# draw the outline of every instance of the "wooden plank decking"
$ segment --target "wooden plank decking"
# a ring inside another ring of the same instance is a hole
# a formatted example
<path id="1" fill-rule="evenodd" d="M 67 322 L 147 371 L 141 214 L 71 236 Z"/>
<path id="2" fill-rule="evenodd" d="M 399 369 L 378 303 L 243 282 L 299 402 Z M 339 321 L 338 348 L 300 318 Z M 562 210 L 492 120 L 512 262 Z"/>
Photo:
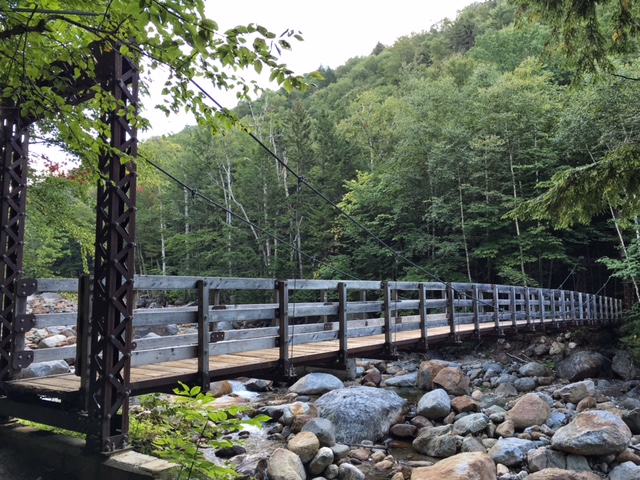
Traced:
<path id="1" fill-rule="evenodd" d="M 132 395 L 153 391 L 171 389 L 180 381 L 188 383 L 197 379 L 198 358 L 150 364 L 131 368 L 130 383 Z M 241 376 L 261 377 L 269 374 L 277 365 L 279 358 L 279 348 L 271 348 L 245 352 L 212 356 L 209 361 L 210 377 L 212 381 Z M 5 383 L 5 387 L 10 395 L 23 394 L 34 394 L 65 399 L 80 392 L 80 378 L 71 373 L 46 377 L 30 378 L 15 380 Z M 294 365 L 302 365 L 320 361 L 329 362 L 337 358 L 340 345 L 339 339 L 291 346 L 290 358 Z M 375 355 L 383 350 L 386 338 L 384 334 L 362 337 L 348 338 L 349 355 L 358 356 Z M 422 339 L 419 329 L 394 333 L 392 337 L 395 344 L 404 348 L 418 343 Z M 428 328 L 428 338 L 432 344 L 449 338 L 450 330 L 449 326 Z M 462 337 L 474 335 L 475 331 L 473 323 L 457 326 L 457 333 Z M 496 328 L 494 323 L 480 324 L 480 330 L 485 332 Z M 513 328 L 513 323 L 504 321 L 500 324 L 504 329 Z M 527 326 L 527 320 L 517 321 L 518 326 L 523 327 Z M 546 319 L 545 324 L 549 325 L 553 323 L 551 319 Z"/>

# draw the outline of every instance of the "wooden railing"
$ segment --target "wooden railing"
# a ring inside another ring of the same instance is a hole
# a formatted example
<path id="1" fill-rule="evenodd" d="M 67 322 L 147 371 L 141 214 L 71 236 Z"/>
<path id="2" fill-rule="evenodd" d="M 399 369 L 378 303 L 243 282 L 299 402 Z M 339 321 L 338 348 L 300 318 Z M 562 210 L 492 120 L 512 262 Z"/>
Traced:
<path id="1" fill-rule="evenodd" d="M 135 329 L 181 324 L 185 333 L 162 337 L 133 339 L 131 363 L 135 366 L 198 357 L 201 371 L 205 376 L 209 357 L 278 347 L 282 365 L 289 364 L 290 346 L 339 339 L 339 355 L 345 360 L 351 338 L 385 334 L 385 347 L 391 354 L 395 348 L 394 336 L 399 332 L 415 330 L 420 332 L 420 343 L 427 347 L 430 328 L 448 326 L 449 340 L 459 341 L 461 325 L 472 325 L 476 335 L 486 332 L 501 334 L 506 329 L 567 328 L 571 325 L 620 320 L 622 309 L 621 299 L 570 291 L 486 284 L 311 280 L 286 280 L 238 278 L 139 276 L 134 280 L 137 292 L 182 291 L 195 299 L 194 306 L 142 309 L 135 309 L 133 323 Z M 77 325 L 77 345 L 33 350 L 33 362 L 76 358 L 76 374 L 83 376 L 88 356 L 88 328 L 90 316 L 90 282 L 87 276 L 79 280 L 38 280 L 37 292 L 79 292 L 78 313 L 63 313 L 24 315 L 23 336 L 29 328 L 69 325 Z M 222 303 L 220 298 L 231 297 L 240 291 L 259 297 L 272 296 L 274 302 L 252 304 Z M 300 292 L 314 301 L 291 301 Z M 221 322 L 229 322 L 233 328 L 220 329 Z"/>

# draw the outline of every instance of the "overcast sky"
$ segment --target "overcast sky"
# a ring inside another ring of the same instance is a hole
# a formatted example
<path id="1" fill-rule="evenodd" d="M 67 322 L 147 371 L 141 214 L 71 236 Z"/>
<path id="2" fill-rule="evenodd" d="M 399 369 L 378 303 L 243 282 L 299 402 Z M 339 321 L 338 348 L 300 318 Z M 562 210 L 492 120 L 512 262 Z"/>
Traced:
<path id="1" fill-rule="evenodd" d="M 390 47 L 399 37 L 428 30 L 433 25 L 446 17 L 454 19 L 458 10 L 474 2 L 470 0 L 326 0 L 314 3 L 289 0 L 270 2 L 263 0 L 244 0 L 235 2 L 216 0 L 207 0 L 207 15 L 218 23 L 221 31 L 243 24 L 254 23 L 260 24 L 278 35 L 289 28 L 303 33 L 304 42 L 293 41 L 292 51 L 283 51 L 282 61 L 297 74 L 309 73 L 321 66 L 337 68 L 351 58 L 370 54 L 378 42 Z M 159 113 L 150 115 L 153 122 L 152 129 L 144 134 L 140 138 L 179 132 L 185 125 L 194 123 L 187 115 L 174 116 L 167 118 Z M 236 105 L 235 95 L 229 92 L 211 91 L 215 99 L 225 107 L 231 108 Z M 145 106 L 157 103 L 152 100 L 145 100 Z"/>

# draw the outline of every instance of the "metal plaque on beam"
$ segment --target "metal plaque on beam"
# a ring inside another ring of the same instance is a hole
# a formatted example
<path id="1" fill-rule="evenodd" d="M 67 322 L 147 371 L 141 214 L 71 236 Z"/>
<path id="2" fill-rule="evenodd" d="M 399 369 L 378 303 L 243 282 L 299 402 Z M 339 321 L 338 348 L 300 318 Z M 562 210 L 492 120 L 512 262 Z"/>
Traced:
<path id="1" fill-rule="evenodd" d="M 37 290 L 38 283 L 36 279 L 22 279 L 17 282 L 17 288 L 16 292 L 17 296 L 23 297 L 27 297 L 34 294 Z"/>

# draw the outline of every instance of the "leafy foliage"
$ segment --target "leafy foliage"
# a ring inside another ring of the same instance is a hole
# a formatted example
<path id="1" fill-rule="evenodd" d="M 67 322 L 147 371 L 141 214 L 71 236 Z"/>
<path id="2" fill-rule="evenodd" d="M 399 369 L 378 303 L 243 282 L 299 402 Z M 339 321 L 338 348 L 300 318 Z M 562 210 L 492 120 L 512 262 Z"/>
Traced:
<path id="1" fill-rule="evenodd" d="M 140 411 L 134 413 L 131 417 L 130 434 L 132 445 L 144 453 L 154 454 L 180 465 L 179 478 L 197 479 L 224 478 L 232 478 L 236 476 L 235 471 L 230 467 L 217 465 L 205 458 L 202 452 L 202 447 L 219 448 L 233 446 L 233 443 L 225 438 L 229 433 L 240 430 L 246 425 L 260 426 L 270 418 L 263 415 L 241 420 L 240 416 L 245 409 L 235 406 L 217 409 L 213 404 L 216 399 L 209 394 L 202 393 L 201 388 L 197 386 L 190 388 L 181 382 L 180 387 L 173 390 L 177 397 L 168 400 L 155 393 L 140 397 Z"/>

